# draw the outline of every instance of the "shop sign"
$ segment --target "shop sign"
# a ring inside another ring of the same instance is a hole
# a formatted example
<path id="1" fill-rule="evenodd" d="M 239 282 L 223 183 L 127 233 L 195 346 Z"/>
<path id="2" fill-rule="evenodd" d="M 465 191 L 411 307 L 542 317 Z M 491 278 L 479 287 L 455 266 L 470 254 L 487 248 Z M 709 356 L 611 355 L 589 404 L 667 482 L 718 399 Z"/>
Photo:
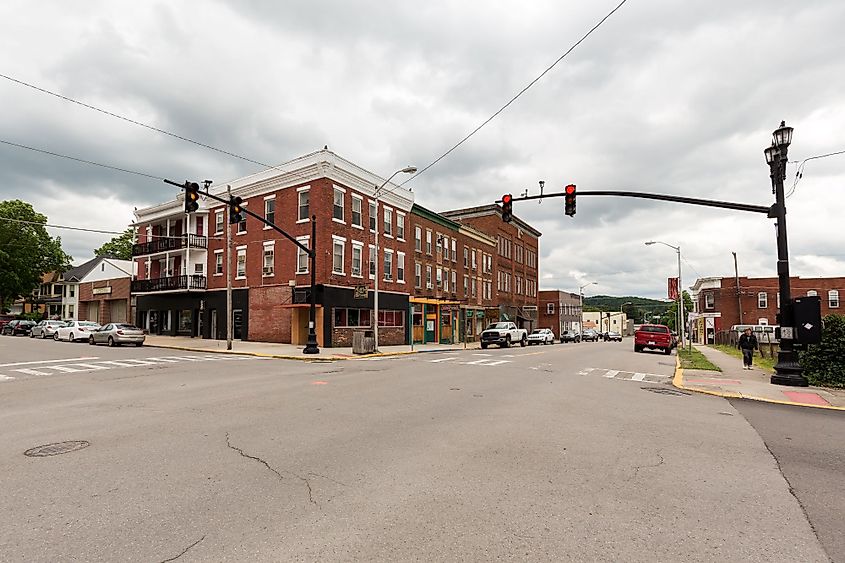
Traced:
<path id="1" fill-rule="evenodd" d="M 361 284 L 355 286 L 353 298 L 356 299 L 366 299 L 368 295 L 368 290 L 366 285 Z"/>
<path id="2" fill-rule="evenodd" d="M 112 286 L 107 286 L 105 287 L 97 288 L 93 288 L 92 293 L 94 295 L 96 295 L 111 294 L 112 290 Z"/>

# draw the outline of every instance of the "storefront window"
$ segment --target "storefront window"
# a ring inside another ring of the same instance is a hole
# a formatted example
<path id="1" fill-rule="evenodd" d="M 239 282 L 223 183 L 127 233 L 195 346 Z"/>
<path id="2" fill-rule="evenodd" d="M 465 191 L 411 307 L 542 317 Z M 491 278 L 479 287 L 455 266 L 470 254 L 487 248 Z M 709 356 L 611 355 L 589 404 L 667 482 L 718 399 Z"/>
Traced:
<path id="1" fill-rule="evenodd" d="M 334 323 L 335 328 L 370 328 L 371 324 L 371 310 L 367 309 L 339 308 L 335 308 Z"/>
<path id="2" fill-rule="evenodd" d="M 178 331 L 181 333 L 190 333 L 192 329 L 192 310 L 181 310 L 179 314 L 179 320 Z"/>

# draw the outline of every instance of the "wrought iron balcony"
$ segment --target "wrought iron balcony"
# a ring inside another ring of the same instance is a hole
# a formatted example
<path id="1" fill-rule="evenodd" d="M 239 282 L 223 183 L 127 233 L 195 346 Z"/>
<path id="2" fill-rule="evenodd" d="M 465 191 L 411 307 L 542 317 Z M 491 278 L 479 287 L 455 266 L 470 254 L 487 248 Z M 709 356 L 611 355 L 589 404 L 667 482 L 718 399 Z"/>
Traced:
<path id="1" fill-rule="evenodd" d="M 131 293 L 140 293 L 164 291 L 193 290 L 206 290 L 206 277 L 203 275 L 181 275 L 175 276 L 147 279 L 133 280 L 131 283 Z"/>
<path id="2" fill-rule="evenodd" d="M 133 257 L 174 250 L 180 250 L 188 247 L 192 248 L 207 249 L 207 237 L 194 234 L 185 234 L 177 237 L 164 237 L 156 238 L 149 242 L 133 244 L 132 251 Z"/>

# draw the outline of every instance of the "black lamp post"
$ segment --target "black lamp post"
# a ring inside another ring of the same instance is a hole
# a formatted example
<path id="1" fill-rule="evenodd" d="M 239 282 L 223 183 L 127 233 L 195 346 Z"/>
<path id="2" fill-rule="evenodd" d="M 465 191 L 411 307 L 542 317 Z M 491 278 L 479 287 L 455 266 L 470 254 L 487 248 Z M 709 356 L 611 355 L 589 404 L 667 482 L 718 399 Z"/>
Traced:
<path id="1" fill-rule="evenodd" d="M 791 142 L 793 128 L 786 126 L 784 120 L 773 133 L 772 145 L 763 151 L 770 169 L 770 175 L 776 200 L 774 208 L 776 224 L 778 260 L 777 267 L 779 285 L 780 311 L 776 319 L 780 327 L 780 346 L 775 371 L 770 380 L 772 384 L 795 386 L 808 386 L 808 381 L 803 375 L 794 344 L 794 313 L 791 300 L 784 187 L 788 157 L 788 147 Z"/>
<path id="2" fill-rule="evenodd" d="M 311 283 L 309 305 L 309 330 L 305 347 L 303 351 L 304 354 L 316 354 L 320 353 L 316 335 L 316 251 L 317 247 L 316 242 L 316 215 L 312 215 L 311 220 L 311 224 L 312 230 L 311 234 L 310 265 L 310 271 Z"/>

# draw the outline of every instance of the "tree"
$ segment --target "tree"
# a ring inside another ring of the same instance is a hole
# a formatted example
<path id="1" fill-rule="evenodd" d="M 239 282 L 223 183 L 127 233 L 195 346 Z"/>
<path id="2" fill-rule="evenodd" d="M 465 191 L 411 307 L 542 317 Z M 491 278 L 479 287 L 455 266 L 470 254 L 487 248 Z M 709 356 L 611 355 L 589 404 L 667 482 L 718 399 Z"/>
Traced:
<path id="1" fill-rule="evenodd" d="M 828 315 L 824 319 L 821 343 L 814 345 L 810 345 L 808 351 L 800 353 L 800 363 L 804 370 L 804 374 L 812 385 L 818 385 L 836 387 L 845 387 L 845 316 L 839 315 Z"/>
<path id="2" fill-rule="evenodd" d="M 21 297 L 30 294 L 40 285 L 42 275 L 49 272 L 66 270 L 73 259 L 62 250 L 60 237 L 52 238 L 44 226 L 47 221 L 47 217 L 35 211 L 31 204 L 20 200 L 0 201 L 0 308 Z"/>
<path id="3" fill-rule="evenodd" d="M 667 310 L 662 314 L 661 323 L 666 325 L 671 329 L 677 331 L 677 317 L 678 303 L 677 301 L 673 301 Z M 688 291 L 683 291 L 684 312 L 685 316 L 684 315 L 685 322 L 688 317 L 688 313 L 693 310 L 693 303 Z"/>
<path id="4" fill-rule="evenodd" d="M 94 251 L 94 254 L 99 257 L 104 256 L 124 260 L 132 260 L 132 246 L 135 242 L 135 234 L 134 230 L 131 226 L 121 234 L 113 238 Z"/>

